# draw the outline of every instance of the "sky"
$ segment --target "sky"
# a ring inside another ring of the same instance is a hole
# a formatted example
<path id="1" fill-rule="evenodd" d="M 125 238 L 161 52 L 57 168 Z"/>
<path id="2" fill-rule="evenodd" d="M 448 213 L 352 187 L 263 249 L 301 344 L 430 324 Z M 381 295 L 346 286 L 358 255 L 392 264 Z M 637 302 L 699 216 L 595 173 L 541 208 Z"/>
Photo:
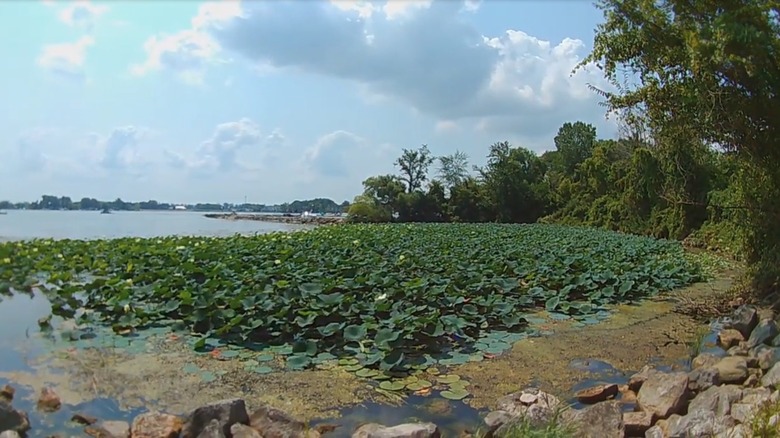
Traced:
<path id="1" fill-rule="evenodd" d="M 571 73 L 592 48 L 594 30 L 603 15 L 590 1 L 470 0 L 220 0 L 211 2 L 146 0 L 93 2 L 82 0 L 16 0 L 0 3 L 0 55 L 5 61 L 0 103 L 0 200 L 32 201 L 44 194 L 135 201 L 154 199 L 163 202 L 248 202 L 271 204 L 325 196 L 341 203 L 362 192 L 362 181 L 371 175 L 396 172 L 393 162 L 404 149 L 427 145 L 435 157 L 463 150 L 477 166 L 483 164 L 490 145 L 501 140 L 539 152 L 554 149 L 553 139 L 562 123 L 580 120 L 595 125 L 601 138 L 613 138 L 617 128 L 587 84 L 608 88 L 603 75 L 593 65 Z"/>

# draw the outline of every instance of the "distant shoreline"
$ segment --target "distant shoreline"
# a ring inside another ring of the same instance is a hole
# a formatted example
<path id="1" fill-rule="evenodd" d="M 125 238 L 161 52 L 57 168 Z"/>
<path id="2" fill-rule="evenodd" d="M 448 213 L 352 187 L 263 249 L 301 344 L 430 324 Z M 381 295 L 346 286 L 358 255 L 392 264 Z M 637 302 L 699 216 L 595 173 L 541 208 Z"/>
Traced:
<path id="1" fill-rule="evenodd" d="M 308 216 L 294 215 L 286 216 L 282 214 L 258 214 L 218 213 L 208 213 L 203 215 L 207 218 L 229 220 L 249 220 L 293 224 L 308 224 L 323 225 L 343 223 L 346 218 L 338 216 Z"/>

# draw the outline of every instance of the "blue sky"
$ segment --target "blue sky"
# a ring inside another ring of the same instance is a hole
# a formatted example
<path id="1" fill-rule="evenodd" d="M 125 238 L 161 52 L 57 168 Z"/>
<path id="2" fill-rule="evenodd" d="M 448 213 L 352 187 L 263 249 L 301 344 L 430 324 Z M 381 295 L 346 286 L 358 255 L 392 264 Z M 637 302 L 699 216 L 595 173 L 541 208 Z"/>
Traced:
<path id="1" fill-rule="evenodd" d="M 436 156 L 464 150 L 474 164 L 482 164 L 491 143 L 506 140 L 539 152 L 553 148 L 553 138 L 563 122 L 581 120 L 597 125 L 600 137 L 614 137 L 615 127 L 586 84 L 605 85 L 602 76 L 594 67 L 571 76 L 571 70 L 591 49 L 594 29 L 602 15 L 589 1 L 411 0 L 370 1 L 347 0 L 247 1 L 223 0 L 212 2 L 146 0 L 97 2 L 56 0 L 0 2 L 0 52 L 7 61 L 0 101 L 0 153 L 0 199 L 33 200 L 43 194 L 183 202 L 242 202 L 273 203 L 327 196 L 339 202 L 357 195 L 366 176 L 394 171 L 392 163 L 403 149 L 427 144 Z"/>

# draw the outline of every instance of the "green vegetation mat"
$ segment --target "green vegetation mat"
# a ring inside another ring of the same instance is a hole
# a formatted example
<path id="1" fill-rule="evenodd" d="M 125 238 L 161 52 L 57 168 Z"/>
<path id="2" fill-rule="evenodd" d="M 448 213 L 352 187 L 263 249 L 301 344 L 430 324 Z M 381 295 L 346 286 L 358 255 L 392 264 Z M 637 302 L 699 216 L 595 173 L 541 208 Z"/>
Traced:
<path id="1" fill-rule="evenodd" d="M 197 335 L 194 348 L 202 350 L 223 342 L 253 346 L 267 354 L 285 357 L 287 368 L 299 369 L 333 360 L 361 376 L 381 378 L 380 372 L 406 368 L 425 369 L 435 364 L 457 364 L 500 353 L 525 335 L 527 312 L 542 306 L 558 319 L 573 317 L 586 324 L 604 317 L 606 304 L 627 301 L 698 281 L 702 269 L 686 258 L 680 243 L 614 233 L 602 230 L 543 225 L 453 224 L 420 224 L 416 225 L 345 225 L 298 232 L 227 238 L 183 237 L 81 241 L 73 240 L 42 240 L 0 243 L 0 293 L 44 288 L 56 315 L 111 325 L 116 332 L 174 322 Z M 450 389 L 450 398 L 461 398 L 465 391 L 456 385 Z M 251 364 L 264 372 L 270 370 L 257 357 Z M 409 381 L 406 386 L 425 388 L 428 382 Z M 238 353 L 222 352 L 224 358 Z M 395 383 L 384 384 L 393 391 Z"/>

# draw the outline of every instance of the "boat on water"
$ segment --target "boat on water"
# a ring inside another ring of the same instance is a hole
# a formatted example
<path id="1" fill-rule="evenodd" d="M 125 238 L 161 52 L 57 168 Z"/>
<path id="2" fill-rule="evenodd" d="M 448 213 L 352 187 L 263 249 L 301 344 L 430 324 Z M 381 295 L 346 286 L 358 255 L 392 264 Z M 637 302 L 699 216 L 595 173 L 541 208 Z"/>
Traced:
<path id="1" fill-rule="evenodd" d="M 111 211 L 109 209 L 105 208 L 101 211 L 101 214 L 111 214 Z"/>
<path id="2" fill-rule="evenodd" d="M 7 213 L 8 212 L 2 211 L 0 211 L 0 215 L 6 215 Z"/>

